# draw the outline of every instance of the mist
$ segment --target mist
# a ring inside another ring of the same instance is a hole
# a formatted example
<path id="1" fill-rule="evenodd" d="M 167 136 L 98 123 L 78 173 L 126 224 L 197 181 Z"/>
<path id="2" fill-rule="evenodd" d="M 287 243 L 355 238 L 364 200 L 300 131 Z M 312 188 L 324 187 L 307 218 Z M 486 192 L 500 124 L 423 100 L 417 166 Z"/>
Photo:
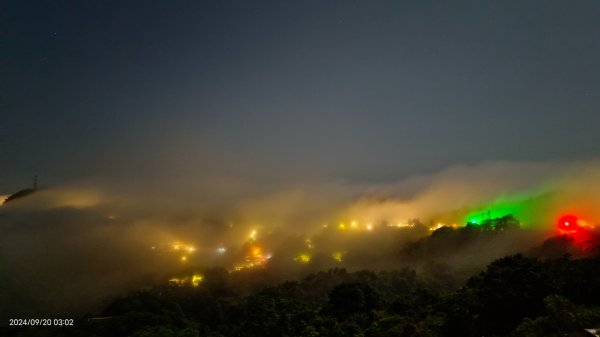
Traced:
<path id="1" fill-rule="evenodd" d="M 198 181 L 192 174 L 178 177 L 177 182 L 170 183 L 168 177 L 156 177 L 153 184 L 80 181 L 58 186 L 46 186 L 27 196 L 0 206 L 0 263 L 2 316 L 62 315 L 94 311 L 119 294 L 167 280 L 181 271 L 195 267 L 219 267 L 242 275 L 257 265 L 278 276 L 273 282 L 302 277 L 312 272 L 334 268 L 382 270 L 409 267 L 433 276 L 443 270 L 467 277 L 497 257 L 533 249 L 556 234 L 555 220 L 562 213 L 575 214 L 592 226 L 600 221 L 596 206 L 600 200 L 600 164 L 596 162 L 486 162 L 476 165 L 453 166 L 432 174 L 412 176 L 394 182 L 374 183 L 345 181 L 254 183 L 241 177 L 215 176 Z M 522 230 L 467 238 L 440 234 L 439 228 L 458 228 L 465 225 L 471 214 L 496 212 L 507 204 L 520 204 L 515 215 L 521 222 Z M 186 187 L 185 180 L 194 181 Z"/>

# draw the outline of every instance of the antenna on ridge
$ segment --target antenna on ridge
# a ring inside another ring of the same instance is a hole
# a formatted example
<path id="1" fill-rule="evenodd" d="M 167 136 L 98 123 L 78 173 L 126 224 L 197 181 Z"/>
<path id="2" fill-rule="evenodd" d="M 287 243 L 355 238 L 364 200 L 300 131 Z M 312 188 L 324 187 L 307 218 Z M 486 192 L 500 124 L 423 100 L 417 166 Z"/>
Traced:
<path id="1" fill-rule="evenodd" d="M 33 184 L 33 189 L 36 190 L 37 190 L 38 186 L 38 176 L 36 175 L 34 175 Z"/>

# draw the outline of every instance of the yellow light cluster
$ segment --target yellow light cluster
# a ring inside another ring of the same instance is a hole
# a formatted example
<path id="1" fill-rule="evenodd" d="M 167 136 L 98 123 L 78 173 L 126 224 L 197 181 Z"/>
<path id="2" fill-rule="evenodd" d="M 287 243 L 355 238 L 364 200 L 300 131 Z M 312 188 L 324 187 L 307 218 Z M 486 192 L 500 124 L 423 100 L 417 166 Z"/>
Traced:
<path id="1" fill-rule="evenodd" d="M 437 223 L 436 225 L 429 228 L 430 231 L 434 231 L 443 227 L 449 227 L 456 228 L 460 227 L 459 225 L 455 224 L 447 225 L 443 223 Z"/>
<path id="2" fill-rule="evenodd" d="M 171 249 L 174 251 L 185 251 L 189 253 L 192 253 L 197 250 L 196 249 L 193 245 L 187 244 L 180 242 L 175 242 L 171 244 Z"/>
<path id="3" fill-rule="evenodd" d="M 339 222 L 337 226 L 337 229 L 341 231 L 351 230 L 354 231 L 359 231 L 364 230 L 368 231 L 372 231 L 376 228 L 372 222 L 365 223 L 361 223 L 358 221 L 350 221 L 348 225 L 344 222 Z M 326 228 L 328 227 L 323 227 Z"/>
<path id="4" fill-rule="evenodd" d="M 204 280 L 204 276 L 199 274 L 193 274 L 191 280 L 192 286 L 196 287 Z"/>
<path id="5" fill-rule="evenodd" d="M 443 227 L 444 227 L 444 224 L 440 223 L 439 223 L 438 224 L 434 226 L 429 228 L 430 231 L 434 231 Z"/>
<path id="6" fill-rule="evenodd" d="M 177 286 L 184 286 L 186 282 L 185 278 L 172 278 L 168 281 L 170 285 Z"/>
<path id="7" fill-rule="evenodd" d="M 302 253 L 300 254 L 294 258 L 294 262 L 295 261 L 305 264 L 309 263 L 311 261 L 312 257 L 310 254 L 304 253 Z"/>
<path id="8" fill-rule="evenodd" d="M 182 287 L 188 285 L 190 285 L 197 288 L 204 279 L 204 275 L 200 274 L 193 274 L 193 275 L 186 277 L 179 278 L 175 277 L 169 279 L 169 284 L 173 286 L 177 286 Z"/>
<path id="9" fill-rule="evenodd" d="M 336 261 L 338 262 L 342 262 L 343 261 L 343 257 L 344 253 L 340 252 L 334 252 L 332 254 L 332 258 Z"/>
<path id="10" fill-rule="evenodd" d="M 414 224 L 410 223 L 395 223 L 397 224 L 392 224 L 388 226 L 394 227 L 403 228 L 410 228 L 414 227 Z"/>
<path id="11" fill-rule="evenodd" d="M 188 255 L 193 253 L 196 251 L 196 247 L 190 244 L 188 244 L 178 241 L 171 243 L 170 245 L 170 249 L 174 252 L 178 253 L 182 253 L 182 254 L 179 259 L 182 262 L 186 262 L 188 259 Z"/>

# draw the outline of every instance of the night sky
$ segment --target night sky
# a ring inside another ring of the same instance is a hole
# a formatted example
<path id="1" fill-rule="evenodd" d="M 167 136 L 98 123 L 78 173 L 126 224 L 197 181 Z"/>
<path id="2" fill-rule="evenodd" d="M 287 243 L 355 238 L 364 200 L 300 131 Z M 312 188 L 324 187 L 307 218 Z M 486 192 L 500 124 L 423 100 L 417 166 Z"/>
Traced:
<path id="1" fill-rule="evenodd" d="M 295 183 L 333 180 L 383 182 L 456 165 L 498 160 L 515 161 L 571 161 L 597 158 L 600 151 L 600 1 L 394 1 L 372 0 L 116 1 L 0 1 L 0 195 L 29 186 L 36 173 L 45 186 L 81 181 L 124 182 L 133 180 L 208 179 L 217 175 L 266 183 Z"/>

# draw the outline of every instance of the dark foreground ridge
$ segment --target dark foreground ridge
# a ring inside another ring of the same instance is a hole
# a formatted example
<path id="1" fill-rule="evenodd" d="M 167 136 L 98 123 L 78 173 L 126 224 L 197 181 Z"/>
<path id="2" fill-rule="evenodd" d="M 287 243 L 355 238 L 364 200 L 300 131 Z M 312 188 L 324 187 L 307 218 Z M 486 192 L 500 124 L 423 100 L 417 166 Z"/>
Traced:
<path id="1" fill-rule="evenodd" d="M 260 286 L 260 281 L 240 283 L 236 275 L 219 268 L 205 270 L 203 279 L 196 285 L 162 284 L 115 300 L 99 313 L 82 315 L 72 327 L 3 327 L 2 336 L 96 336 L 100 337 L 151 336 L 177 337 L 206 336 L 363 336 L 371 337 L 407 336 L 594 336 L 590 331 L 600 327 L 600 257 L 574 259 L 567 255 L 559 258 L 542 260 L 518 254 L 495 260 L 482 272 L 470 278 L 455 290 L 445 290 L 449 280 L 422 278 L 413 269 L 374 272 L 368 271 L 348 272 L 344 269 L 333 269 L 312 274 L 298 282 L 287 282 L 274 286 Z M 256 270 L 243 275 L 247 279 L 261 280 L 266 270 Z"/>

